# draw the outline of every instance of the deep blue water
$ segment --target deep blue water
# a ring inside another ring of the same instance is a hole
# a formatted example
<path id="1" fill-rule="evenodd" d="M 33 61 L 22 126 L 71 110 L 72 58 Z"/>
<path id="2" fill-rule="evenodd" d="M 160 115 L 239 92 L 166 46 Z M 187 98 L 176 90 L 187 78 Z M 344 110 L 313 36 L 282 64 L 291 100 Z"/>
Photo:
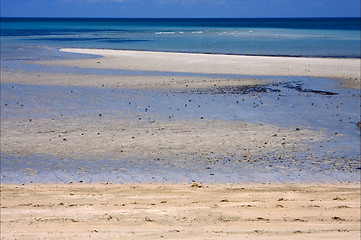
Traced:
<path id="1" fill-rule="evenodd" d="M 208 53 L 229 54 L 258 55 L 294 56 L 323 57 L 361 57 L 360 38 L 360 18 L 313 18 L 271 19 L 63 19 L 55 18 L 49 19 L 45 18 L 1 18 L 1 44 L 2 58 L 14 58 L 18 57 L 27 58 L 29 51 L 34 58 L 34 51 L 40 52 L 55 48 L 69 47 L 118 49 Z"/>

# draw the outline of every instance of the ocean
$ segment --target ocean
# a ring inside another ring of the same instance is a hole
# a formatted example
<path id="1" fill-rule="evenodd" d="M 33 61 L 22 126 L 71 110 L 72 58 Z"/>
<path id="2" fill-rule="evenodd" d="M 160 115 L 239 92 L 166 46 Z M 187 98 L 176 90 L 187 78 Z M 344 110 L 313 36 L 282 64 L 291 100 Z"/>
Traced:
<path id="1" fill-rule="evenodd" d="M 88 48 L 134 50 L 184 52 L 247 55 L 286 56 L 321 57 L 361 58 L 360 39 L 360 18 L 296 18 L 274 19 L 81 19 L 59 18 L 1 18 L 1 56 L 3 60 L 10 59 L 58 58 L 63 56 L 56 49 L 63 48 Z"/>

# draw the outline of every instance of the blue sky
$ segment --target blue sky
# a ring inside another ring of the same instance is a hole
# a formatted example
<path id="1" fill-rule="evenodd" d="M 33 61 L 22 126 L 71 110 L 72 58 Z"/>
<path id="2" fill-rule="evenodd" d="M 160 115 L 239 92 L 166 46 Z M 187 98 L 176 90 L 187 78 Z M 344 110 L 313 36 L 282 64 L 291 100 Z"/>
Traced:
<path id="1" fill-rule="evenodd" d="M 216 18 L 221 17 L 245 18 L 274 17 L 360 17 L 360 0 L 0 0 L 1 4 L 1 17 L 107 17 L 111 18 L 134 17 L 153 17 L 162 18 L 183 17 L 187 18 L 191 17 L 212 17 Z"/>

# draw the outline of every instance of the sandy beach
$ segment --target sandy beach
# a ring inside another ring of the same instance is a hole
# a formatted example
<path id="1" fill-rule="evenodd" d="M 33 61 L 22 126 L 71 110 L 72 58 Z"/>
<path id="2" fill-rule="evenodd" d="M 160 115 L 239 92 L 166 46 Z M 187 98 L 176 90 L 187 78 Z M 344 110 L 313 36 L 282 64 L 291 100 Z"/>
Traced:
<path id="1" fill-rule="evenodd" d="M 26 71 L 7 69 L 1 71 L 2 94 L 1 99 L 1 150 L 2 154 L 1 189 L 1 239 L 250 239 L 360 239 L 359 131 L 359 117 L 360 59 L 298 58 L 219 55 L 85 49 L 62 49 L 61 51 L 98 55 L 103 57 L 75 60 L 41 61 L 33 65 L 50 68 L 45 71 Z M 113 70 L 152 71 L 135 75 L 111 73 Z M 64 66 L 63 72 L 53 72 L 52 67 Z M 90 69 L 85 73 L 79 73 L 75 69 Z M 96 69 L 110 72 L 102 75 Z M 194 73 L 188 75 L 168 73 Z"/>

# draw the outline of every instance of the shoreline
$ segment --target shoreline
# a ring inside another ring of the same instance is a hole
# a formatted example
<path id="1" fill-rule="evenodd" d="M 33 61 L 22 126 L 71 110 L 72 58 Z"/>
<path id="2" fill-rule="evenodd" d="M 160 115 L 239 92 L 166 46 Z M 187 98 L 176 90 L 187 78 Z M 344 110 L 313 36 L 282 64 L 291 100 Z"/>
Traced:
<path id="1" fill-rule="evenodd" d="M 102 239 L 217 239 L 221 240 L 256 239 L 274 240 L 335 239 L 352 240 L 361 238 L 360 128 L 356 124 L 360 119 L 360 58 L 239 55 L 229 54 L 66 48 L 47 47 L 43 45 L 57 45 L 59 40 L 68 45 L 123 46 L 140 48 L 142 42 L 160 37 L 168 44 L 167 38 L 158 35 L 158 27 L 152 32 L 132 33 L 119 36 L 118 26 L 103 29 L 85 24 L 85 32 L 75 29 L 63 29 L 69 24 L 44 25 L 41 29 L 29 27 L 34 36 L 21 36 L 9 28 L 5 49 L 9 49 L 1 69 L 1 174 L 0 179 L 1 239 L 51 239 L 55 240 Z M 311 53 L 324 53 L 321 48 L 341 46 L 331 52 L 344 54 L 360 48 L 356 41 L 330 42 L 322 37 L 335 35 L 321 34 L 319 40 L 304 38 L 285 32 L 285 37 L 266 45 L 245 39 L 249 46 L 262 46 L 264 53 Z M 188 49 L 239 49 L 243 43 L 202 31 L 207 35 L 192 35 L 185 43 Z M 208 45 L 192 46 L 198 36 L 215 37 L 217 48 Z M 288 43 L 301 41 L 310 48 L 306 50 L 293 45 L 279 46 L 281 39 L 288 41 L 289 37 L 298 37 Z M 164 48 L 161 41 L 142 45 Z M 26 48 L 12 49 L 20 45 Z M 259 32 L 256 39 L 265 33 Z M 232 38 L 229 30 L 225 34 Z M 22 23 L 16 27 L 23 29 Z"/>

